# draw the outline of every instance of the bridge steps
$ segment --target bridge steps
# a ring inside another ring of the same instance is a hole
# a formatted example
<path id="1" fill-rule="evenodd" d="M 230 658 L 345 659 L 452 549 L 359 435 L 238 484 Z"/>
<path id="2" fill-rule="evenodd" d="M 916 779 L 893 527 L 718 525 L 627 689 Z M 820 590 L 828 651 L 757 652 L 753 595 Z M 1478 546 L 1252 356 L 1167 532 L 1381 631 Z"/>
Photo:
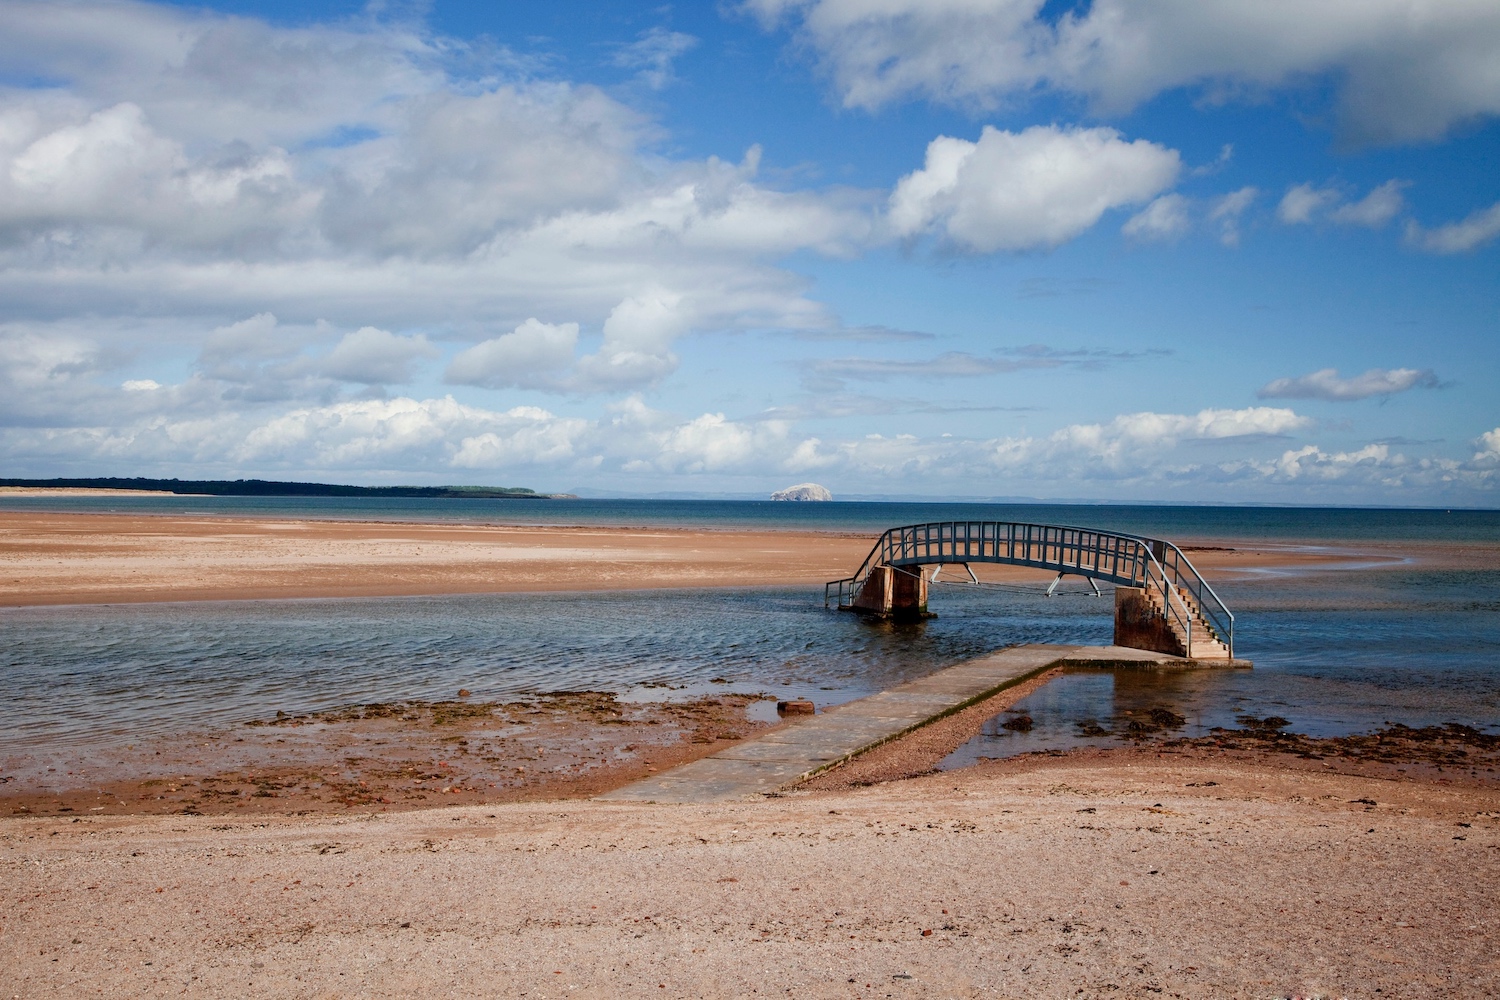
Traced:
<path id="1" fill-rule="evenodd" d="M 1160 596 L 1153 592 L 1144 592 L 1143 596 L 1162 616 L 1178 647 L 1174 652 L 1183 656 L 1188 655 L 1187 650 L 1191 647 L 1193 659 L 1229 659 L 1232 654 L 1203 616 L 1191 593 L 1184 588 L 1177 588 L 1179 596 L 1190 617 L 1191 646 L 1188 642 L 1188 631 L 1176 617 L 1165 614 Z"/>

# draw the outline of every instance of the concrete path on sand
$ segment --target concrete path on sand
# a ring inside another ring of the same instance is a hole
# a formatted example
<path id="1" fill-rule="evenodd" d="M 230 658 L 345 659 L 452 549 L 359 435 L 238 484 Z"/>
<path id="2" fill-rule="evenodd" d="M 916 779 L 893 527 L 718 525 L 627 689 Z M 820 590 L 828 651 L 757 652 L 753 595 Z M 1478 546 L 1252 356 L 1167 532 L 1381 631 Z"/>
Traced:
<path id="1" fill-rule="evenodd" d="M 733 800 L 771 793 L 803 781 L 819 772 L 1057 666 L 1144 667 L 1174 668 L 1248 666 L 1245 661 L 1192 661 L 1153 652 L 1115 646 L 1071 646 L 1034 644 L 1009 648 L 981 658 L 965 662 L 875 695 L 840 705 L 671 770 L 598 797 L 608 801 L 705 802 Z"/>

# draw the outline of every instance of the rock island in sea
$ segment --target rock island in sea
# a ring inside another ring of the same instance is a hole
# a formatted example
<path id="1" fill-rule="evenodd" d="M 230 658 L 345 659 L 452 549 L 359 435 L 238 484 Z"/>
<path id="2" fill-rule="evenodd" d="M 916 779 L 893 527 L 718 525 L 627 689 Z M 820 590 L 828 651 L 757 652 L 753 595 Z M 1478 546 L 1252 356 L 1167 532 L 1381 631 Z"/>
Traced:
<path id="1" fill-rule="evenodd" d="M 770 499 L 774 501 L 831 501 L 833 497 L 830 491 L 817 483 L 802 483 L 772 493 Z"/>

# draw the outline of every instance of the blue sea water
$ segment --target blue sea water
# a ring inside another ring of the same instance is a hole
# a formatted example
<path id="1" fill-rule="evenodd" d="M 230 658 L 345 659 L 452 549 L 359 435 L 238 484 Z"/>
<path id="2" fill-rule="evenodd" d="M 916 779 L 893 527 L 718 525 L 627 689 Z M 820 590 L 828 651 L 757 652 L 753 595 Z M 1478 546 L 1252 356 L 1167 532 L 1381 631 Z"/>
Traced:
<path id="1" fill-rule="evenodd" d="M 875 535 L 891 526 L 942 520 L 1009 520 L 1094 527 L 1179 541 L 1210 538 L 1304 541 L 1396 540 L 1500 543 L 1500 510 L 1209 506 L 1016 503 L 860 502 L 805 503 L 760 501 L 591 499 L 540 500 L 296 497 L 98 496 L 33 497 L 0 495 L 0 509 L 414 521 L 457 521 L 514 525 L 594 525 L 703 528 L 746 528 L 866 532 Z"/>
<path id="2" fill-rule="evenodd" d="M 487 595 L 24 608 L 0 611 L 0 756 L 47 747 L 76 747 L 228 727 L 253 719 L 375 701 L 448 698 L 461 686 L 485 700 L 551 690 L 603 689 L 634 698 L 684 697 L 723 690 L 812 697 L 821 706 L 849 700 L 1006 645 L 1031 642 L 1108 643 L 1113 603 L 1072 584 L 1050 599 L 1040 578 L 1034 587 L 936 586 L 930 603 L 938 618 L 908 625 L 879 624 L 823 608 L 820 588 L 721 589 L 587 594 Z M 1239 714 L 1284 716 L 1293 730 L 1319 736 L 1368 731 L 1393 721 L 1414 725 L 1450 722 L 1500 729 L 1500 566 L 1459 571 L 1410 567 L 1276 575 L 1217 582 L 1238 617 L 1236 652 L 1255 661 L 1254 671 L 1072 674 L 1050 684 L 1024 705 L 1037 724 L 1027 735 L 998 728 L 965 750 L 972 758 L 1078 744 L 1077 723 L 1088 718 L 1116 730 L 1132 711 L 1163 704 L 1188 717 L 1188 733 L 1234 723 Z M 919 520 L 993 518 L 1079 523 L 1181 539 L 1237 539 L 1335 546 L 1363 541 L 1467 543 L 1491 551 L 1500 539 L 1500 512 L 936 504 L 785 504 L 700 501 L 429 501 L 202 498 L 57 498 L 25 501 L 35 509 L 139 509 L 233 515 L 548 523 L 816 529 L 869 532 Z"/>

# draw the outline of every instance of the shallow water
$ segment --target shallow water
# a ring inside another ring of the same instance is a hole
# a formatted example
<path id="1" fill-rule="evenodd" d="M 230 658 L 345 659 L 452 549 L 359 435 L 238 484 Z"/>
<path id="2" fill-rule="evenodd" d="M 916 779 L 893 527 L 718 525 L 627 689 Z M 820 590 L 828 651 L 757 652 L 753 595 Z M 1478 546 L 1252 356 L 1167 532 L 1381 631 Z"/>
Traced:
<path id="1" fill-rule="evenodd" d="M 1279 716 L 1289 721 L 1288 731 L 1321 737 L 1372 731 L 1394 722 L 1418 726 L 1457 722 L 1489 730 L 1500 729 L 1500 570 L 1479 572 L 1400 569 L 1320 573 L 1223 583 L 1218 589 L 1237 614 L 1236 653 L 1254 661 L 1254 670 L 1150 671 L 1083 671 L 1063 675 L 987 723 L 982 732 L 942 763 L 944 768 L 1035 751 L 1118 745 L 1130 721 L 1143 719 L 1153 707 L 1164 707 L 1187 719 L 1178 735 L 1203 736 L 1215 727 L 1236 728 L 1240 716 Z M 1006 730 L 1001 724 L 1021 714 L 1033 719 L 1031 731 Z M 1108 731 L 1111 735 L 1084 735 L 1085 725 Z"/>
<path id="2" fill-rule="evenodd" d="M 293 714 L 371 701 L 450 698 L 462 686 L 484 701 L 540 691 L 597 689 L 637 698 L 684 697 L 713 690 L 807 696 L 824 706 L 860 697 L 1006 645 L 1031 642 L 1106 643 L 1112 631 L 1112 600 L 1087 596 L 1074 580 L 1059 597 L 1046 598 L 1043 578 L 1032 588 L 933 587 L 933 620 L 906 625 L 879 624 L 822 608 L 821 594 L 802 588 L 199 603 L 15 609 L 0 612 L 6 642 L 0 656 L 7 696 L 0 704 L 0 756 L 42 746 L 85 746 L 230 726 L 283 711 Z M 1110 730 L 1122 730 L 1133 712 L 1163 704 L 1188 717 L 1188 734 L 1233 723 L 1237 714 L 1284 716 L 1295 731 L 1321 736 L 1366 731 L 1390 721 L 1500 727 L 1500 572 L 1350 571 L 1223 583 L 1221 590 L 1239 617 L 1237 652 L 1256 661 L 1254 671 L 1070 674 L 1021 703 L 1037 724 L 1027 735 L 994 729 L 959 753 L 955 761 L 1078 744 L 1077 723 L 1089 719 Z"/>
<path id="3" fill-rule="evenodd" d="M 940 619 L 912 625 L 870 624 L 851 614 L 823 610 L 820 593 L 798 590 L 715 590 L 198 603 L 14 609 L 0 612 L 0 625 L 8 639 L 0 658 L 8 695 L 0 706 L 0 754 L 43 742 L 80 744 L 239 723 L 283 711 L 298 713 L 372 701 L 451 698 L 463 686 L 481 700 L 504 699 L 528 692 L 592 689 L 650 698 L 727 690 L 809 696 L 821 706 L 863 696 L 1011 642 L 1062 641 L 1084 632 L 1097 641 L 1109 632 L 1107 618 L 1079 622 L 1073 602 L 1044 602 L 1002 620 L 991 603 L 957 600 Z"/>

